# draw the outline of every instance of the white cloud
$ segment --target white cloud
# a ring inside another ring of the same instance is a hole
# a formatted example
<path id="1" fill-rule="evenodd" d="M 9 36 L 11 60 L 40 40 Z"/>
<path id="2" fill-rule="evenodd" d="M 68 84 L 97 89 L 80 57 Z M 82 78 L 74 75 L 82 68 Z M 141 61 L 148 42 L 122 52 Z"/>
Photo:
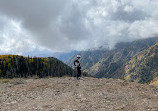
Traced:
<path id="1" fill-rule="evenodd" d="M 0 47 L 0 54 L 21 54 L 26 51 L 30 51 L 34 49 L 35 48 L 35 44 L 32 42 L 31 38 L 26 31 L 23 30 L 25 29 L 21 29 L 21 25 L 20 22 L 15 22 L 17 21 L 11 20 L 6 18 L 3 22 L 4 23 L 1 30 L 3 31 L 1 31 L 0 42 L 1 42 Z"/>
<path id="2" fill-rule="evenodd" d="M 0 50 L 6 52 L 10 52 L 21 53 L 27 50 L 32 50 L 38 47 L 55 51 L 83 50 L 105 46 L 110 45 L 107 47 L 113 48 L 116 43 L 123 41 L 130 41 L 135 40 L 141 38 L 146 38 L 156 36 L 158 35 L 158 15 L 158 1 L 156 0 L 92 0 L 43 0 L 11 0 L 0 0 L 0 16 L 6 16 L 6 18 L 0 18 L 0 34 L 1 42 L 4 42 L 0 46 Z"/>
<path id="3" fill-rule="evenodd" d="M 146 19 L 148 20 L 138 21 L 137 21 L 130 25 L 130 27 L 128 31 L 129 31 L 129 36 L 134 37 L 146 38 L 150 37 L 154 37 L 158 35 L 158 20 L 150 19 Z"/>
<path id="4" fill-rule="evenodd" d="M 125 6 L 124 10 L 128 12 L 131 12 L 135 9 L 131 6 L 127 6 L 129 5 Z"/>

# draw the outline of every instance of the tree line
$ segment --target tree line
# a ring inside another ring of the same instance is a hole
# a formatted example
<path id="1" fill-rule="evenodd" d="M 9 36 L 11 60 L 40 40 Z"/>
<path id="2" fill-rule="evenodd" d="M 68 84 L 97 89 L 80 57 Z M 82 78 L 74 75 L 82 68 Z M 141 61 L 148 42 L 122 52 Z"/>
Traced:
<path id="1" fill-rule="evenodd" d="M 46 77 L 48 76 L 57 77 L 61 77 L 65 75 L 72 76 L 76 75 L 75 74 L 75 71 L 70 67 L 65 64 L 57 59 L 52 57 L 46 58 L 30 57 L 26 57 L 15 55 L 0 55 L 0 78 L 15 78 L 13 77 L 21 78 L 21 77 L 25 78 L 29 77 L 38 76 L 40 78 Z"/>

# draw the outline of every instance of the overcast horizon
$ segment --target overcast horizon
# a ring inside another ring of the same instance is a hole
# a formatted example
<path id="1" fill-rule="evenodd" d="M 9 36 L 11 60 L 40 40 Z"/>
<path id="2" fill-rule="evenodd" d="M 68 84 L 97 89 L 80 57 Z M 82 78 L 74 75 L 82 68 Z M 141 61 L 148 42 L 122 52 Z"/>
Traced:
<path id="1" fill-rule="evenodd" d="M 158 36 L 158 0 L 94 0 L 0 0 L 0 54 L 16 54 L 25 55 L 29 54 L 36 55 L 43 54 L 50 55 L 55 52 L 67 52 L 76 50 L 79 51 L 91 49 L 96 49 L 102 46 L 110 49 L 114 48 L 115 44 L 121 42 L 127 42 L 135 40 L 144 38 L 148 38 Z"/>

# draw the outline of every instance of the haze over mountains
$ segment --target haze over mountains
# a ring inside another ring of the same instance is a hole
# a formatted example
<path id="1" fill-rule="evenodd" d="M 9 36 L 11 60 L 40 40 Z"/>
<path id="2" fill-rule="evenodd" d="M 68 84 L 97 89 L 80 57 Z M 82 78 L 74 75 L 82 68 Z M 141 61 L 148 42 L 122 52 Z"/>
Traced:
<path id="1" fill-rule="evenodd" d="M 142 39 L 131 42 L 122 42 L 117 44 L 114 49 L 110 50 L 101 48 L 97 50 L 77 51 L 70 52 L 66 53 L 58 53 L 54 54 L 55 57 L 64 62 L 71 67 L 73 66 L 74 58 L 75 60 L 77 54 L 80 54 L 82 58 L 81 60 L 82 68 L 83 71 L 88 73 L 88 75 L 93 76 L 99 78 L 118 78 L 143 83 L 147 83 L 157 79 L 156 78 L 158 77 L 157 70 L 157 59 L 158 61 L 157 53 L 157 49 L 158 37 L 153 37 L 155 38 L 146 39 Z M 0 72 L 1 72 L 0 76 L 3 77 L 26 77 L 32 75 L 30 74 L 36 75 L 40 77 L 44 76 L 43 77 L 51 75 L 52 76 L 63 76 L 64 74 L 72 76 L 75 76 L 73 69 L 69 68 L 61 62 L 59 61 L 60 64 L 56 63 L 57 59 L 52 58 L 52 64 L 55 64 L 50 67 L 50 69 L 53 72 L 49 72 L 49 67 L 47 70 L 44 65 L 45 64 L 49 66 L 50 66 L 50 62 L 49 64 L 50 59 L 44 58 L 39 58 L 39 60 L 35 58 L 23 58 L 23 60 L 20 56 L 4 55 L 5 56 L 1 56 L 0 67 L 1 67 Z M 63 67 L 67 68 L 62 71 Z M 29 67 L 34 67 L 34 69 L 29 69 L 31 68 Z M 33 64 L 37 64 L 33 66 L 32 66 Z M 56 71 L 58 70 L 56 69 L 62 69 L 60 70 Z M 41 69 L 37 68 L 41 67 Z M 19 68 L 21 67 L 22 69 Z"/>
<path id="2" fill-rule="evenodd" d="M 81 61 L 83 69 L 84 70 L 91 75 L 95 77 L 99 77 L 114 78 L 128 78 L 126 77 L 125 77 L 125 73 L 129 74 L 130 76 L 131 71 L 138 72 L 134 70 L 136 69 L 132 69 L 131 68 L 130 73 L 124 72 L 120 72 L 120 70 L 125 70 L 123 69 L 129 65 L 126 65 L 130 59 L 137 54 L 141 53 L 141 51 L 146 50 L 150 47 L 158 42 L 158 37 L 154 37 L 156 38 L 145 39 L 141 39 L 136 41 L 130 42 L 126 42 L 118 43 L 113 50 L 106 50 L 108 49 L 100 50 L 94 50 L 79 52 L 78 55 L 79 53 L 82 57 Z M 70 66 L 74 65 L 73 64 L 73 61 L 75 57 L 76 56 L 72 56 L 66 63 Z M 151 77 L 149 81 L 145 80 L 147 79 L 142 80 L 142 82 L 149 82 L 152 80 Z M 142 78 L 146 75 L 146 71 L 143 72 L 145 73 L 141 73 L 142 77 Z M 150 73 L 148 71 L 148 76 L 145 78 L 149 78 Z M 139 61 L 137 61 L 137 64 L 143 64 Z M 137 70 L 141 70 L 140 69 L 136 66 Z M 153 63 L 151 63 L 152 64 L 150 67 L 154 66 L 153 65 Z M 137 78 L 136 76 L 134 80 L 138 79 Z M 157 64 L 156 58 L 155 61 Z M 133 63 L 134 66 L 134 64 L 136 65 L 136 63 Z M 146 68 L 144 67 L 142 66 L 142 68 Z M 141 82 L 141 81 L 137 80 L 140 82 Z M 151 69 L 150 72 L 152 71 Z M 130 80 L 129 77 L 128 79 Z M 136 72 L 135 74 L 137 74 Z"/>
<path id="3" fill-rule="evenodd" d="M 82 58 L 81 61 L 82 66 L 82 70 L 87 73 L 90 77 L 91 76 L 99 78 L 115 78 L 124 79 L 130 81 L 134 81 L 142 83 L 150 82 L 154 80 L 158 77 L 157 70 L 157 59 L 158 59 L 156 51 L 157 51 L 157 47 L 158 37 L 153 37 L 155 38 L 143 39 L 138 40 L 131 42 L 123 42 L 116 44 L 115 48 L 110 50 L 111 49 L 103 48 L 84 51 L 75 51 L 64 53 L 53 53 L 52 55 L 62 61 L 64 62 L 71 67 L 73 67 L 73 63 L 75 58 L 77 54 L 80 54 Z M 31 75 L 29 74 L 38 75 L 40 78 L 40 74 L 44 77 L 49 75 L 49 68 L 48 71 L 43 67 L 44 61 L 47 61 L 47 58 L 39 58 L 37 65 L 34 70 L 30 70 L 31 65 L 36 62 L 35 61 L 31 63 L 24 60 L 23 62 L 23 66 L 20 65 L 18 58 L 20 58 L 20 56 L 14 56 L 12 57 L 16 60 L 10 59 L 13 55 L 7 56 L 6 54 L 5 58 L 1 58 L 1 77 L 17 77 L 18 73 L 21 74 L 20 70 L 22 70 L 17 67 L 26 67 L 26 71 L 25 69 L 21 76 L 20 74 L 18 77 L 25 77 Z M 68 68 L 62 72 L 59 70 L 57 72 L 57 69 L 63 69 L 62 67 L 68 67 L 59 61 L 60 65 L 55 65 L 53 61 L 52 62 L 54 65 L 51 66 L 52 71 L 51 76 L 63 76 L 64 74 L 72 76 L 75 76 L 75 74 L 71 68 Z M 36 69 L 37 66 L 43 68 L 41 69 Z M 17 62 L 14 66 L 14 62 L 12 64 L 12 60 L 13 61 Z M 33 58 L 30 60 L 34 60 L 37 58 L 35 58 L 30 57 Z M 25 58 L 28 59 L 30 62 L 29 58 Z M 49 63 L 48 61 L 48 65 L 49 67 Z M 52 72 L 55 71 L 56 73 Z M 55 60 L 58 61 L 57 59 Z"/>

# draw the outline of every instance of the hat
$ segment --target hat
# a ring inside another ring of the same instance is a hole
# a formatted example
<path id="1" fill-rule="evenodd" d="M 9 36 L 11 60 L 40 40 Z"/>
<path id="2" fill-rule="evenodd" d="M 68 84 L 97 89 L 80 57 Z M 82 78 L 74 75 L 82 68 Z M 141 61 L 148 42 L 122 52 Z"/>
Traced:
<path id="1" fill-rule="evenodd" d="M 81 56 L 79 55 L 77 55 L 77 58 L 81 58 Z"/>

